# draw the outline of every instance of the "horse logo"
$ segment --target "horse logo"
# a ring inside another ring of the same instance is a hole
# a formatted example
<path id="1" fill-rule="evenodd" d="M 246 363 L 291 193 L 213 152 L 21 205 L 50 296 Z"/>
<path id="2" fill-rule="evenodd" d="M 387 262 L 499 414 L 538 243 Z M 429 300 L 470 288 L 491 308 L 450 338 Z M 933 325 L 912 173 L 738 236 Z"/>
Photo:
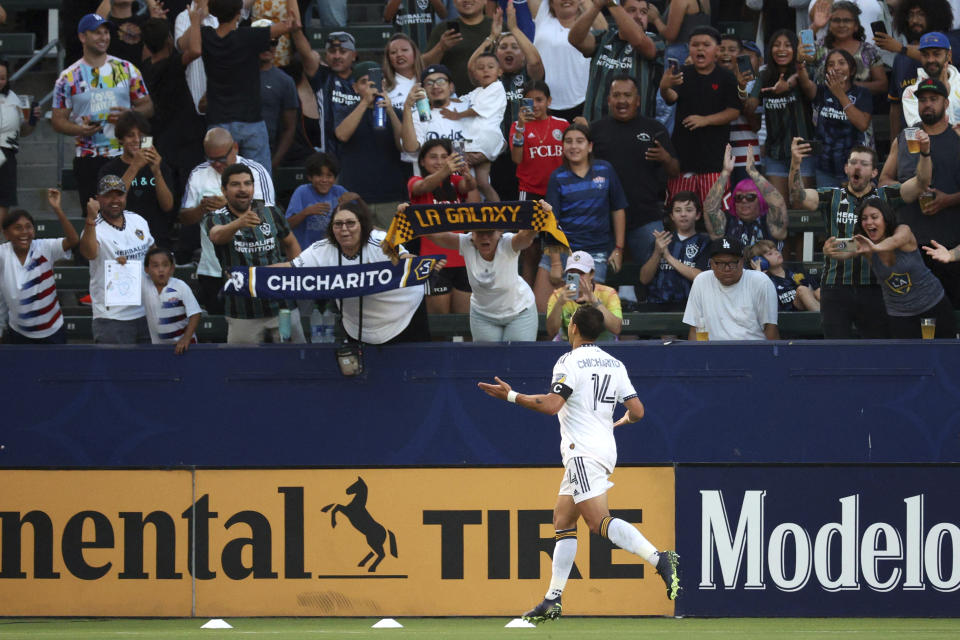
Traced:
<path id="1" fill-rule="evenodd" d="M 388 530 L 374 519 L 366 509 L 366 503 L 368 491 L 367 486 L 359 475 L 357 481 L 348 487 L 345 492 L 349 494 L 354 494 L 354 498 L 346 505 L 332 503 L 322 507 L 322 512 L 331 512 L 331 525 L 334 529 L 337 525 L 336 516 L 338 512 L 343 513 L 357 531 L 364 535 L 371 551 L 358 563 L 357 567 L 363 567 L 374 555 L 378 556 L 368 568 L 368 572 L 375 572 L 377 567 L 385 556 L 384 545 L 385 540 L 389 535 L 389 551 L 394 558 L 398 557 L 396 539 L 394 533 Z"/>

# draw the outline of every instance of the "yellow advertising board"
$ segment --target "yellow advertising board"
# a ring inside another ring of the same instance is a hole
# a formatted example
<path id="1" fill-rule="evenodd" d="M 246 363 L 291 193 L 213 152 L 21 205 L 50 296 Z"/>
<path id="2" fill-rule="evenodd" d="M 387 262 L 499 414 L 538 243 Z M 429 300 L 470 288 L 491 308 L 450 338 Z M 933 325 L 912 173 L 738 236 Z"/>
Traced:
<path id="1" fill-rule="evenodd" d="M 552 508 L 563 471 L 555 468 L 344 469 L 149 471 L 0 471 L 0 599 L 3 615 L 244 616 L 367 616 L 517 615 L 540 600 L 550 580 L 550 552 L 553 546 Z M 589 532 L 581 522 L 575 572 L 564 594 L 564 613 L 576 615 L 672 615 L 673 607 L 652 567 Z M 672 548 L 674 541 L 674 469 L 627 467 L 615 471 L 610 499 L 614 514 L 635 523 L 658 548 Z"/>

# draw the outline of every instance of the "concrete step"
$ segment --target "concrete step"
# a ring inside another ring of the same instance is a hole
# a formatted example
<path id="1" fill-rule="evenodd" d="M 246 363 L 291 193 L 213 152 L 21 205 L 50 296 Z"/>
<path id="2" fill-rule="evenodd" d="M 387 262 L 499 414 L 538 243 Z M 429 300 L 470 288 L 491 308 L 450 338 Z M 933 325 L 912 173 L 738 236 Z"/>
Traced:
<path id="1" fill-rule="evenodd" d="M 31 170 L 38 168 L 49 166 L 56 167 L 57 159 L 57 149 L 60 142 L 53 140 L 33 140 L 28 137 L 20 139 L 20 149 L 17 155 L 17 159 L 18 167 L 21 172 L 29 166 Z"/>
<path id="2" fill-rule="evenodd" d="M 55 180 L 45 187 L 17 188 L 18 207 L 26 210 L 35 217 L 54 217 L 47 201 L 46 189 L 51 186 L 56 186 Z M 63 191 L 62 196 L 62 205 L 68 217 L 74 218 L 81 215 L 78 192 L 74 191 Z"/>

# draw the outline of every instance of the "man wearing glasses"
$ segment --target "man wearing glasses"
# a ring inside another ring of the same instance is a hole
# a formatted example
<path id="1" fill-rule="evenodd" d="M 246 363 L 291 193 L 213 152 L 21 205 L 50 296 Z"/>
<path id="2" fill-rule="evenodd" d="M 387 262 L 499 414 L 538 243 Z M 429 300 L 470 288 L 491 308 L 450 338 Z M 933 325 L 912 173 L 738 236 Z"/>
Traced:
<path id="1" fill-rule="evenodd" d="M 696 340 L 698 331 L 707 330 L 710 341 L 723 340 L 775 340 L 780 338 L 777 324 L 778 300 L 773 282 L 763 272 L 743 269 L 743 247 L 736 239 L 723 237 L 711 241 L 707 248 L 710 270 L 701 272 L 693 282 L 682 321 L 689 326 L 689 340 Z"/>
<path id="2" fill-rule="evenodd" d="M 449 69 L 444 64 L 436 64 L 428 67 L 421 73 L 421 84 L 413 86 L 404 107 L 401 135 L 403 150 L 415 158 L 422 143 L 429 139 L 440 138 L 449 139 L 457 152 L 457 141 L 462 142 L 464 138 L 462 121 L 444 117 L 443 111 L 461 112 L 468 109 L 470 105 L 457 99 L 451 98 L 456 89 Z M 431 104 L 431 119 L 424 123 L 415 114 L 415 102 L 421 91 L 425 92 Z"/>
<path id="3" fill-rule="evenodd" d="M 238 155 L 238 146 L 228 130 L 221 128 L 213 128 L 208 131 L 204 138 L 204 152 L 207 159 L 192 170 L 185 186 L 179 219 L 183 225 L 199 224 L 205 216 L 227 205 L 221 186 L 221 175 L 227 166 L 238 163 L 248 166 L 254 174 L 253 199 L 263 201 L 266 206 L 273 206 L 275 202 L 274 186 L 268 170 L 258 162 Z M 209 314 L 219 314 L 223 313 L 223 302 L 219 295 L 223 282 L 221 266 L 204 227 L 200 224 L 201 256 L 197 269 L 199 288 L 198 301 Z"/>

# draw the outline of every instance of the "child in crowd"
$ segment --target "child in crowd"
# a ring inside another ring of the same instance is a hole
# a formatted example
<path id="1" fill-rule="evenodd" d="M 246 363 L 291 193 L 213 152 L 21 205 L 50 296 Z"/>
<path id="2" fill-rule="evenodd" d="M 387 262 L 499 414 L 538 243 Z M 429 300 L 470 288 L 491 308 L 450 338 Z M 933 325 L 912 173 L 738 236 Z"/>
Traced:
<path id="1" fill-rule="evenodd" d="M 442 137 L 424 141 L 419 153 L 418 162 L 422 176 L 412 176 L 408 182 L 410 204 L 456 203 L 467 201 L 469 195 L 476 187 L 476 182 L 470 174 L 466 162 L 459 154 L 453 153 L 450 141 Z M 468 313 L 470 309 L 471 288 L 467 275 L 463 256 L 455 249 L 446 249 L 435 244 L 428 236 L 420 239 L 420 253 L 424 255 L 431 254 L 443 254 L 447 261 L 445 268 L 433 275 L 428 283 L 426 304 L 428 313 Z"/>
<path id="2" fill-rule="evenodd" d="M 195 334 L 201 318 L 201 310 L 191 289 L 185 282 L 172 276 L 174 271 L 174 257 L 167 249 L 155 246 L 149 249 L 145 257 L 145 269 L 149 282 L 145 281 L 142 293 L 142 299 L 153 344 L 175 343 L 175 354 L 182 354 L 187 351 L 190 344 L 197 342 Z"/>
<path id="3" fill-rule="evenodd" d="M 448 108 L 441 109 L 442 116 L 451 120 L 467 119 L 463 124 L 466 152 L 482 154 L 485 160 L 478 163 L 473 163 L 479 190 L 487 201 L 499 201 L 500 197 L 490 183 L 491 162 L 499 155 L 504 146 L 504 140 L 500 126 L 507 104 L 506 91 L 499 80 L 501 73 L 500 64 L 496 56 L 490 53 L 484 53 L 476 57 L 471 73 L 479 86 L 462 98 L 470 104 L 470 108 L 463 111 L 454 111 Z"/>
<path id="4" fill-rule="evenodd" d="M 778 295 L 778 308 L 780 312 L 793 310 L 808 311 L 820 311 L 820 285 L 802 273 L 798 273 L 784 267 L 783 257 L 775 243 L 769 240 L 760 240 L 750 247 L 747 252 L 751 268 L 764 272 L 773 281 Z"/>
<path id="5" fill-rule="evenodd" d="M 672 199 L 669 217 L 664 222 L 665 231 L 654 231 L 655 245 L 651 257 L 641 268 L 639 277 L 642 284 L 649 285 L 647 302 L 657 306 L 652 310 L 663 311 L 682 311 L 686 305 L 693 279 L 702 271 L 708 268 L 704 249 L 710 240 L 709 236 L 697 229 L 703 214 L 699 199 L 693 191 L 680 191 Z"/>
<path id="6" fill-rule="evenodd" d="M 528 109 L 521 107 L 517 121 L 512 124 L 510 131 L 510 144 L 511 158 L 517 166 L 516 172 L 521 200 L 535 200 L 545 197 L 550 174 L 563 163 L 562 137 L 569 124 L 566 120 L 549 115 L 548 110 L 552 102 L 549 88 L 545 82 L 533 79 L 524 86 L 524 98 L 532 101 L 532 108 Z"/>
<path id="7" fill-rule="evenodd" d="M 301 185 L 294 191 L 285 214 L 289 224 L 300 246 L 304 249 L 325 238 L 330 216 L 337 206 L 339 199 L 347 190 L 342 186 L 335 184 L 339 171 L 339 164 L 333 155 L 325 153 L 316 153 L 306 158 L 305 171 L 309 184 Z"/>

